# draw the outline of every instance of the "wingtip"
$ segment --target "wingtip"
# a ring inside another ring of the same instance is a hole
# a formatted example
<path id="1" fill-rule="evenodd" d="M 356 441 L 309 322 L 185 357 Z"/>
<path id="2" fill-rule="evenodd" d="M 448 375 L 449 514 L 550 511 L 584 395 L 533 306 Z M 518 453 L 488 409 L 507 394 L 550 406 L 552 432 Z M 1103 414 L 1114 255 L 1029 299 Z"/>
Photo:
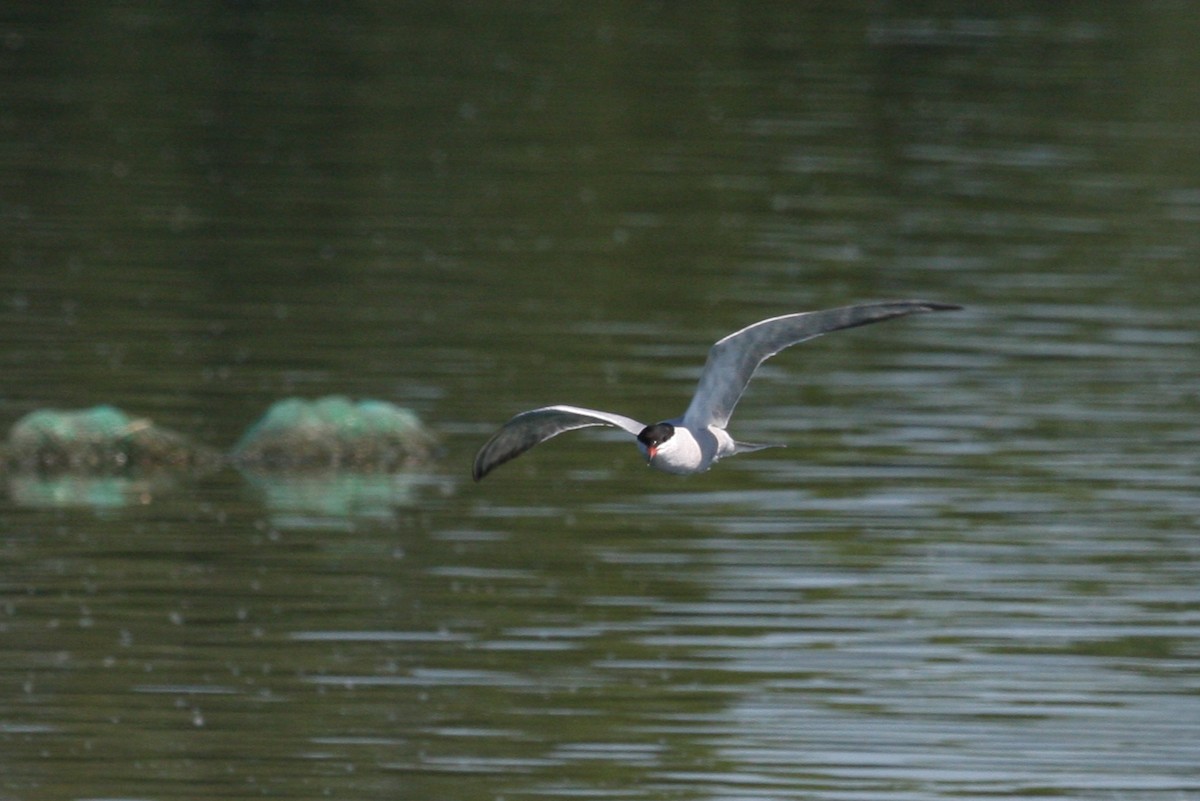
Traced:
<path id="1" fill-rule="evenodd" d="M 478 483 L 490 472 L 490 468 L 484 468 L 477 459 L 472 466 L 471 474 L 474 482 Z"/>

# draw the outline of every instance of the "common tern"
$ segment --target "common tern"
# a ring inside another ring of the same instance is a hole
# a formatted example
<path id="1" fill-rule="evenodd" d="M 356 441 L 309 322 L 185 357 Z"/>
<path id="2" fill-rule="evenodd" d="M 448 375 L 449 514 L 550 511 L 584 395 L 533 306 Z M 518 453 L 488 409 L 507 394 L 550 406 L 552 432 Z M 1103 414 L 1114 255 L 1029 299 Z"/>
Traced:
<path id="1" fill-rule="evenodd" d="M 724 337 L 712 346 L 691 402 L 682 416 L 649 425 L 615 413 L 568 405 L 553 405 L 522 412 L 505 423 L 480 449 L 473 464 L 473 477 L 477 482 L 497 467 L 560 433 L 585 427 L 608 426 L 622 429 L 636 439 L 637 445 L 649 465 L 667 473 L 689 474 L 707 471 L 718 459 L 771 446 L 737 442 L 725 431 L 731 414 L 758 366 L 768 358 L 793 345 L 833 331 L 865 325 L 911 314 L 961 309 L 956 305 L 913 300 L 874 303 L 784 315 L 763 320 Z"/>

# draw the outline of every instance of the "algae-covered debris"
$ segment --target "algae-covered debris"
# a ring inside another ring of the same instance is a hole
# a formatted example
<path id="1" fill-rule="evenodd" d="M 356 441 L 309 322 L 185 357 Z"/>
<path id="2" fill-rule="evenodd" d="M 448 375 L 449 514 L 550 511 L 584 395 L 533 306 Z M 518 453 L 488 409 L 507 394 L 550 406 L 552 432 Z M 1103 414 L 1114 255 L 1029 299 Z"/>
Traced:
<path id="1" fill-rule="evenodd" d="M 10 468 L 19 471 L 56 471 L 90 473 L 110 473 L 135 469 L 192 468 L 212 465 L 220 462 L 220 456 L 211 449 L 194 443 L 179 433 L 160 427 L 147 418 L 136 418 L 111 405 L 100 405 L 88 409 L 70 410 L 43 409 L 26 414 L 11 427 L 3 455 Z"/>
<path id="2" fill-rule="evenodd" d="M 343 396 L 330 396 L 314 400 L 291 398 L 274 403 L 264 416 L 248 430 L 233 450 L 231 457 L 237 465 L 268 470 L 298 470 L 343 468 L 366 471 L 385 471 L 422 464 L 433 457 L 437 441 L 411 410 L 384 401 L 372 400 L 353 401 Z"/>

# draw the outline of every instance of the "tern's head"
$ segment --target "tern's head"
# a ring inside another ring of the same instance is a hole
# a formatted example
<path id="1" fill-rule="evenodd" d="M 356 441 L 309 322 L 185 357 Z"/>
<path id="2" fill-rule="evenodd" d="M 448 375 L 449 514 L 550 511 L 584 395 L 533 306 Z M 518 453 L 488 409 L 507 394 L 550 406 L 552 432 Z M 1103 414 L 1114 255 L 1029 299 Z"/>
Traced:
<path id="1" fill-rule="evenodd" d="M 653 461 L 660 447 L 671 439 L 675 432 L 675 427 L 671 423 L 661 422 L 645 427 L 637 436 L 639 444 L 649 461 Z"/>

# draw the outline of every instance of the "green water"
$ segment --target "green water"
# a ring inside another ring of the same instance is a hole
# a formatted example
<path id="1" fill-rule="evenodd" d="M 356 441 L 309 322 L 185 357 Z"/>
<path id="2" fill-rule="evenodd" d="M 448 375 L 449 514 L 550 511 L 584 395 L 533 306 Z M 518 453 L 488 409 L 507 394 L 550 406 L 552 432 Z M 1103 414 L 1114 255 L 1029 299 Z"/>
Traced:
<path id="1" fill-rule="evenodd" d="M 1197 18 L 1185 5 L 1107 3 L 977 8 L 972 4 L 599 3 L 568 9 L 558 4 L 102 5 L 0 11 L 0 426 L 36 409 L 112 405 L 224 450 L 281 397 L 381 398 L 413 409 L 439 434 L 445 453 L 427 469 L 396 475 L 263 479 L 233 472 L 92 482 L 9 474 L 0 509 L 0 798 L 777 799 L 1094 798 L 1176 800 L 1200 794 L 1200 427 L 1200 282 Z M 968 308 L 832 335 L 777 356 L 757 376 L 730 427 L 741 440 L 787 443 L 684 480 L 645 469 L 632 445 L 596 431 L 565 435 L 472 484 L 470 459 L 495 426 L 519 410 L 561 401 L 653 420 L 681 413 L 710 342 L 752 321 L 777 314 L 891 297 L 928 297 Z"/>

